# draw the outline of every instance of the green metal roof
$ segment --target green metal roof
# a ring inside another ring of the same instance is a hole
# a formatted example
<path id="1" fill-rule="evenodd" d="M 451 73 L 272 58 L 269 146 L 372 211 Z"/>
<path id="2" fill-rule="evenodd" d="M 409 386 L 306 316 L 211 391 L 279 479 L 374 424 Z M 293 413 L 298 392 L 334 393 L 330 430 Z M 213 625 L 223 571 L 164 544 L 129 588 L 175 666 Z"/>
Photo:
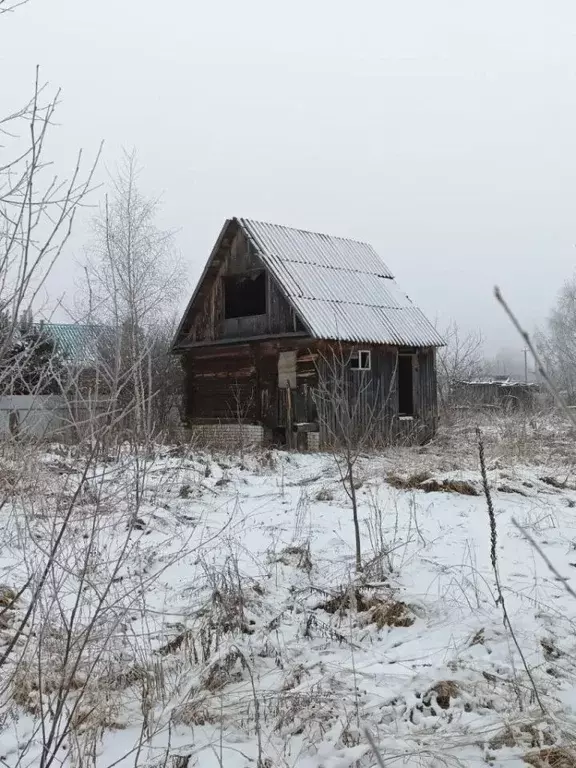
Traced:
<path id="1" fill-rule="evenodd" d="M 99 357 L 101 345 L 110 341 L 113 330 L 106 326 L 91 324 L 77 324 L 43 323 L 35 323 L 36 327 L 41 328 L 54 340 L 55 344 L 65 359 L 71 362 L 84 364 L 94 361 Z"/>

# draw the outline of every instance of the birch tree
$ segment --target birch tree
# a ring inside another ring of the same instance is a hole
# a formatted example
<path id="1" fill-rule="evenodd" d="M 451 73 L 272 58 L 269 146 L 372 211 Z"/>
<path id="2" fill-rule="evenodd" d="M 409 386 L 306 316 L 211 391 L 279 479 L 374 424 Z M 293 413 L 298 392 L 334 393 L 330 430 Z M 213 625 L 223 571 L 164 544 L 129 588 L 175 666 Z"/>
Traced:
<path id="1" fill-rule="evenodd" d="M 157 358 L 168 355 L 167 345 L 160 344 L 180 298 L 185 284 L 181 261 L 176 250 L 173 232 L 162 229 L 155 224 L 160 201 L 143 195 L 139 187 L 140 172 L 136 152 L 124 152 L 99 214 L 93 222 L 93 238 L 88 250 L 85 266 L 86 288 L 90 318 L 112 328 L 117 341 L 108 361 L 107 375 L 111 389 L 136 403 L 133 427 L 138 434 L 152 429 L 153 416 L 152 401 L 158 392 L 153 373 L 161 367 Z"/>
<path id="2" fill-rule="evenodd" d="M 566 281 L 559 292 L 556 304 L 549 316 L 545 330 L 538 335 L 537 340 L 539 350 L 549 374 L 557 387 L 564 393 L 569 403 L 573 405 L 576 401 L 576 275 Z"/>

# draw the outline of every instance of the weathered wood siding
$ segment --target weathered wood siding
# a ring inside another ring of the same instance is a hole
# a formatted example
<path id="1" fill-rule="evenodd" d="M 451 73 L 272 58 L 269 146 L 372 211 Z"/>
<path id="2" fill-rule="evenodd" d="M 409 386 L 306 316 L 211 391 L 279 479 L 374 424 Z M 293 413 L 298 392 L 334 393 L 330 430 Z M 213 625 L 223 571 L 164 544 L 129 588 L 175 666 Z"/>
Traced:
<path id="1" fill-rule="evenodd" d="M 242 230 L 231 224 L 229 234 L 224 239 L 217 253 L 210 271 L 206 275 L 195 303 L 196 307 L 186 331 L 186 343 L 209 343 L 221 340 L 231 340 L 252 337 L 281 335 L 287 333 L 305 332 L 303 327 L 296 317 L 290 305 L 280 292 L 273 278 L 266 272 L 266 313 L 262 315 L 225 319 L 224 279 L 264 268 L 253 246 L 247 239 Z"/>
<path id="2" fill-rule="evenodd" d="M 284 339 L 240 344 L 193 348 L 185 354 L 186 382 L 185 412 L 188 419 L 195 422 L 236 421 L 259 423 L 272 430 L 313 423 L 318 424 L 321 444 L 329 444 L 344 430 L 363 439 L 366 446 L 402 441 L 421 442 L 434 434 L 437 420 L 435 353 L 433 349 L 409 350 L 414 356 L 414 414 L 412 418 L 399 418 L 398 407 L 397 370 L 398 349 L 394 347 L 361 345 L 371 351 L 371 371 L 352 370 L 347 362 L 354 345 L 333 346 L 328 343 Z M 279 353 L 288 350 L 296 350 L 296 387 L 288 389 L 279 382 Z"/>
<path id="3" fill-rule="evenodd" d="M 413 354 L 413 388 L 414 414 L 408 418 L 400 418 L 399 411 L 397 364 L 399 349 L 394 347 L 361 345 L 362 349 L 370 349 L 372 366 L 370 371 L 358 371 L 342 365 L 342 358 L 346 359 L 353 347 L 346 345 L 323 352 L 319 362 L 320 381 L 318 388 L 319 426 L 321 443 L 330 443 L 344 430 L 364 441 L 365 445 L 396 442 L 421 442 L 434 435 L 437 424 L 437 388 L 434 349 L 400 350 L 404 353 Z"/>
<path id="4" fill-rule="evenodd" d="M 307 350 L 305 341 L 265 341 L 230 345 L 199 347 L 188 350 L 183 357 L 185 372 L 185 386 L 184 409 L 187 420 L 206 421 L 219 421 L 238 420 L 259 422 L 272 429 L 284 425 L 278 405 L 286 389 L 278 385 L 278 359 L 281 351 L 295 350 L 297 355 L 297 385 L 293 393 L 309 393 L 315 382 L 314 356 Z"/>
<path id="5" fill-rule="evenodd" d="M 371 351 L 371 371 L 352 370 L 349 365 L 349 357 L 354 349 L 354 345 L 339 345 L 335 348 L 325 344 L 317 361 L 319 377 L 315 398 L 317 403 L 320 438 L 321 444 L 328 444 L 344 436 L 363 441 L 367 445 L 388 441 L 397 411 L 397 397 L 395 373 L 397 351 L 392 347 L 363 345 L 358 348 Z"/>
<path id="6" fill-rule="evenodd" d="M 246 345 L 230 347 L 214 347 L 202 348 L 186 354 L 186 417 L 194 419 L 221 421 L 238 420 L 255 421 L 259 415 L 257 404 L 258 384 L 255 364 L 252 352 Z"/>

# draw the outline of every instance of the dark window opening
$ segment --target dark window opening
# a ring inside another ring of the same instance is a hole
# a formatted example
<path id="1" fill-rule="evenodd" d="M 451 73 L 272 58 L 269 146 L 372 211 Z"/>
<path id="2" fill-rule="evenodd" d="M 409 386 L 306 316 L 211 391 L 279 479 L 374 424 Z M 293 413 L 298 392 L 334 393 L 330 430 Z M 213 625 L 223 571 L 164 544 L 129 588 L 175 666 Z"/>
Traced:
<path id="1" fill-rule="evenodd" d="M 371 352 L 368 350 L 361 350 L 352 354 L 350 360 L 350 368 L 354 370 L 371 370 Z"/>
<path id="2" fill-rule="evenodd" d="M 413 359 L 413 355 L 398 355 L 398 384 L 399 412 L 400 416 L 410 416 L 414 415 Z"/>
<path id="3" fill-rule="evenodd" d="M 251 274 L 224 278 L 225 319 L 245 317 L 266 314 L 266 275 L 264 271 L 258 271 Z"/>

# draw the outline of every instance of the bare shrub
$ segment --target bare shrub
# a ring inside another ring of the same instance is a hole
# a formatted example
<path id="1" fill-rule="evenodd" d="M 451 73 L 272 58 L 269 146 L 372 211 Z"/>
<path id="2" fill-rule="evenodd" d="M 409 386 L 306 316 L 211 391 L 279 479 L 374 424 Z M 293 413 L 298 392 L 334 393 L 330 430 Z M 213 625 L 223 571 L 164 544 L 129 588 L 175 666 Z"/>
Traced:
<path id="1" fill-rule="evenodd" d="M 355 542 L 355 570 L 358 575 L 363 569 L 358 498 L 359 479 L 357 471 L 359 458 L 366 450 L 385 444 L 389 437 L 389 428 L 385 427 L 388 405 L 395 385 L 396 369 L 392 374 L 389 392 L 369 392 L 371 383 L 364 371 L 354 371 L 359 376 L 351 382 L 350 373 L 350 354 L 340 344 L 321 356 L 317 364 L 318 386 L 313 394 L 317 407 L 321 432 L 325 434 L 335 462 L 343 488 L 351 503 Z"/>
<path id="2" fill-rule="evenodd" d="M 456 322 L 452 321 L 442 332 L 442 337 L 445 342 L 445 346 L 439 348 L 437 355 L 439 403 L 445 416 L 449 415 L 454 405 L 453 400 L 454 391 L 458 382 L 471 379 L 480 375 L 482 371 L 484 359 L 483 350 L 483 337 L 479 331 L 463 333 Z"/>

